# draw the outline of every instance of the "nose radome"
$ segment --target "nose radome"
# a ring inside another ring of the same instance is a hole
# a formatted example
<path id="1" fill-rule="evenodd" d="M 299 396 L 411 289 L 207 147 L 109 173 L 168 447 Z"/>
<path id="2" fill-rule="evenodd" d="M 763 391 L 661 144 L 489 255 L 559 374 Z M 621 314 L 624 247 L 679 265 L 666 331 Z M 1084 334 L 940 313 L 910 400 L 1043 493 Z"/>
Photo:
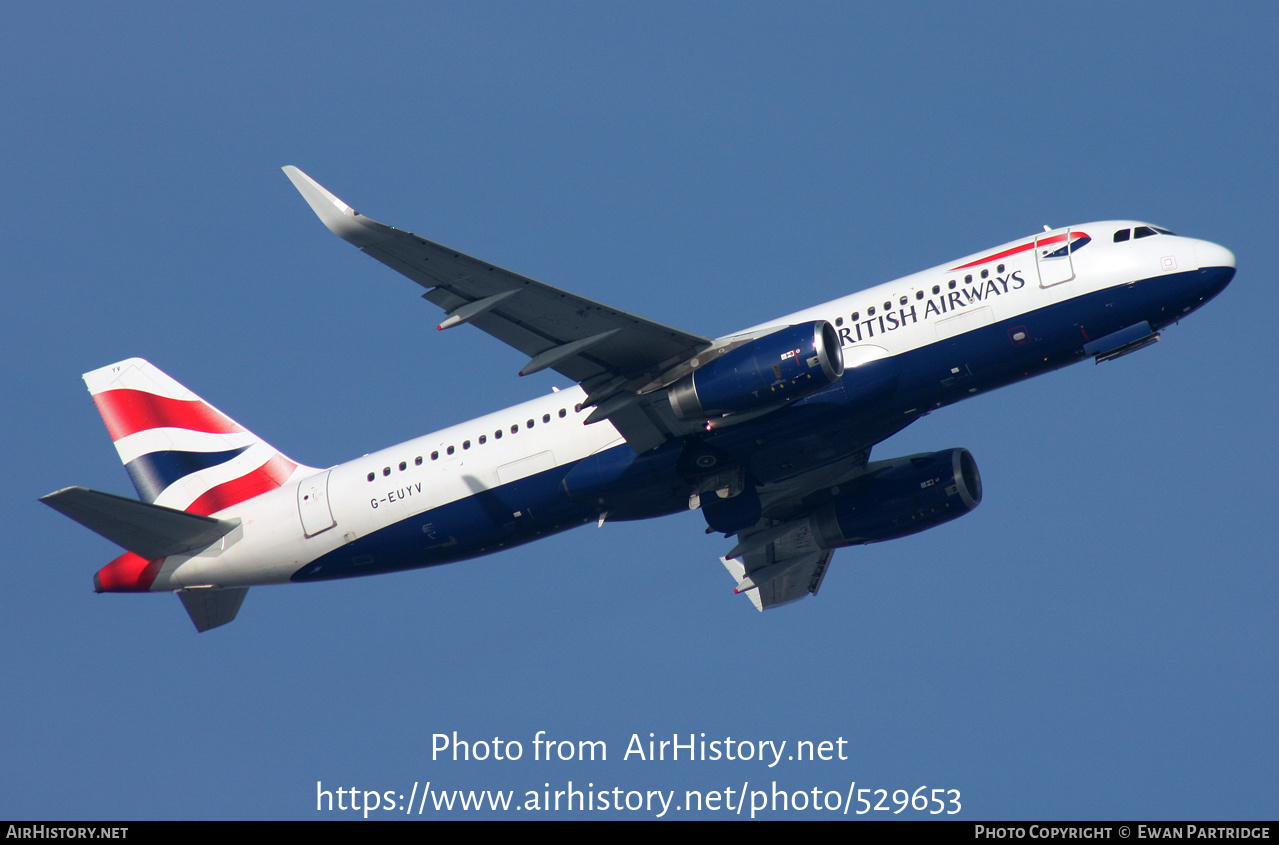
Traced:
<path id="1" fill-rule="evenodd" d="M 1211 242 L 1200 240 L 1195 243 L 1195 254 L 1200 269 L 1219 267 L 1237 268 L 1235 254 L 1226 248 Z"/>

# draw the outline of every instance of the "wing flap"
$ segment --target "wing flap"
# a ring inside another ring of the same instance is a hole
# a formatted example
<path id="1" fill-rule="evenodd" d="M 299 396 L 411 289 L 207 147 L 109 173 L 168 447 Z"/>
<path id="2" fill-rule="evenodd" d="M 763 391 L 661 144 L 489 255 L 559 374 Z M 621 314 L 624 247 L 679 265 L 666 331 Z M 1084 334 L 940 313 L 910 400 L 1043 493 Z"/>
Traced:
<path id="1" fill-rule="evenodd" d="M 770 527 L 759 527 L 739 533 L 739 542 L 721 562 L 737 578 L 736 593 L 746 592 L 759 610 L 779 606 L 818 593 L 834 552 L 819 546 L 806 519 Z"/>
<path id="2" fill-rule="evenodd" d="M 833 555 L 832 550 L 817 550 L 770 564 L 763 553 L 747 553 L 743 559 L 721 558 L 721 562 L 737 581 L 735 592 L 745 593 L 760 612 L 818 593 Z"/>

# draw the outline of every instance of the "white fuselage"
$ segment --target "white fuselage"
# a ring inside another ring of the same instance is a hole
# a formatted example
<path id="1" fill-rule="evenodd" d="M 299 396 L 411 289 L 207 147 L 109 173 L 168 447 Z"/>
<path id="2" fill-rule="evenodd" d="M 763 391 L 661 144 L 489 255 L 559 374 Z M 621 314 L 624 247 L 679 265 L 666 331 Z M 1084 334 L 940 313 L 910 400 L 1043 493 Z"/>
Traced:
<path id="1" fill-rule="evenodd" d="M 242 523 L 215 546 L 194 555 L 169 557 L 151 587 L 155 591 L 204 586 L 233 587 L 287 582 L 306 564 L 378 531 L 543 472 L 571 465 L 625 442 L 609 421 L 586 426 L 582 389 L 572 387 L 387 448 L 323 471 L 324 477 L 291 483 L 213 515 Z M 1144 225 L 1136 222 L 1110 221 L 1049 232 L 978 253 L 752 327 L 740 335 L 761 335 L 772 329 L 814 320 L 828 320 L 839 332 L 845 364 L 850 370 L 879 359 L 894 357 L 1098 292 L 1204 267 L 1233 266 L 1231 253 L 1214 244 L 1165 234 L 1114 243 L 1114 232 Z M 1076 242 L 1081 232 L 1092 239 L 1087 247 L 1048 258 L 1053 251 Z M 426 537 L 446 542 L 448 526 L 421 525 Z M 302 504 L 302 485 L 315 490 L 315 505 Z M 513 509 L 509 519 L 516 523 L 529 515 Z M 1182 305 L 1162 325 L 1195 306 Z"/>

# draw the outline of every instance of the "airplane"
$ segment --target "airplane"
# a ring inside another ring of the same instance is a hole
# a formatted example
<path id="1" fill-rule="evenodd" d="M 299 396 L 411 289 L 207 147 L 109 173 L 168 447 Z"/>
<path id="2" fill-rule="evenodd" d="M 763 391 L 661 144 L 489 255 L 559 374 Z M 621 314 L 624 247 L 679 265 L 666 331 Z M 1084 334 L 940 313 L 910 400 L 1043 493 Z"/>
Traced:
<path id="1" fill-rule="evenodd" d="M 715 339 L 657 323 L 541 283 L 361 215 L 295 166 L 283 171 L 328 230 L 425 288 L 422 297 L 444 311 L 438 330 L 470 324 L 528 356 L 520 376 L 553 369 L 578 385 L 324 469 L 293 461 L 146 361 L 134 357 L 90 372 L 83 377 L 140 498 L 136 499 L 80 487 L 65 488 L 40 500 L 127 550 L 94 574 L 97 592 L 176 592 L 199 633 L 232 622 L 251 586 L 346 578 L 456 562 L 513 547 L 581 524 L 653 518 L 694 508 L 733 545 L 721 559 L 734 585 L 760 611 L 818 593 L 836 548 L 899 539 L 970 513 L 982 500 L 982 482 L 974 457 L 963 447 L 872 462 L 873 446 L 944 405 L 1092 357 L 1099 364 L 1151 346 L 1170 325 L 1221 293 L 1236 273 L 1236 258 L 1227 248 L 1138 221 L 1105 221 L 1044 231 Z"/>

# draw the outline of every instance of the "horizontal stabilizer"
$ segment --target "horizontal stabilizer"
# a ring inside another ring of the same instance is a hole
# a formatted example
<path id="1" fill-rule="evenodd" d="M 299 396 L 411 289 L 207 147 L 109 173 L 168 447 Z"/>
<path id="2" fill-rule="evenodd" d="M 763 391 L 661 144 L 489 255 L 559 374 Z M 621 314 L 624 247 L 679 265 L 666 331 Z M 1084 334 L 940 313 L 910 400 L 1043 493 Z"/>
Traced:
<path id="1" fill-rule="evenodd" d="M 172 555 L 205 548 L 231 531 L 239 524 L 239 520 L 221 520 L 81 487 L 70 487 L 42 497 L 44 503 L 104 537 L 147 560 L 155 560 Z"/>
<path id="2" fill-rule="evenodd" d="M 218 589 L 210 588 L 199 588 L 179 591 L 178 596 L 199 633 L 227 624 L 235 619 L 249 588 L 248 587 Z"/>

